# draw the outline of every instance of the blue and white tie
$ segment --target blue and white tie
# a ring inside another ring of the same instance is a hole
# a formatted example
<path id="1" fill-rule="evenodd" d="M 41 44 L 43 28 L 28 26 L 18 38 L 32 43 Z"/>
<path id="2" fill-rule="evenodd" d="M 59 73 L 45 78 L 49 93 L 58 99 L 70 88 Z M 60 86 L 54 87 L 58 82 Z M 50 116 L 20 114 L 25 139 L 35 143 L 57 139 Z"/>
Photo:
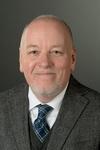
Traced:
<path id="1" fill-rule="evenodd" d="M 37 106 L 38 108 L 38 116 L 36 120 L 34 121 L 33 128 L 34 131 L 39 140 L 43 143 L 43 142 L 46 138 L 50 130 L 49 126 L 46 119 L 47 114 L 53 109 L 52 107 L 47 105 L 48 104 L 42 105 L 41 104 Z"/>

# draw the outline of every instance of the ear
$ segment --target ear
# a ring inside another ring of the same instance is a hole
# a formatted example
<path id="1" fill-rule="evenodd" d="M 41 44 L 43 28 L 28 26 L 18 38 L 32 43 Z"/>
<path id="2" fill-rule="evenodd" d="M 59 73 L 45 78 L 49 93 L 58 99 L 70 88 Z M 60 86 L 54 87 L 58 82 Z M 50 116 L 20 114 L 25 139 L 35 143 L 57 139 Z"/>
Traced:
<path id="1" fill-rule="evenodd" d="M 19 68 L 20 72 L 24 73 L 23 72 L 23 68 L 22 61 L 22 54 L 20 48 L 19 51 Z"/>
<path id="2" fill-rule="evenodd" d="M 72 62 L 71 67 L 72 73 L 75 69 L 76 63 L 76 49 L 74 47 L 72 50 Z"/>

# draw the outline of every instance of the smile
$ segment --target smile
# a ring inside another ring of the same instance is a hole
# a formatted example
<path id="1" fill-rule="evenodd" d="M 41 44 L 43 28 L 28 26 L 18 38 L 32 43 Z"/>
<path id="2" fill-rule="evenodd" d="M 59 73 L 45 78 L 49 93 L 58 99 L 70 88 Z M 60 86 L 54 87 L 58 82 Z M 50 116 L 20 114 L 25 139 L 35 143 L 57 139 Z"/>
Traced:
<path id="1" fill-rule="evenodd" d="M 41 72 L 43 73 L 35 73 L 34 75 L 42 77 L 51 77 L 57 75 L 54 73 L 49 73 L 45 72 L 47 73 Z"/>

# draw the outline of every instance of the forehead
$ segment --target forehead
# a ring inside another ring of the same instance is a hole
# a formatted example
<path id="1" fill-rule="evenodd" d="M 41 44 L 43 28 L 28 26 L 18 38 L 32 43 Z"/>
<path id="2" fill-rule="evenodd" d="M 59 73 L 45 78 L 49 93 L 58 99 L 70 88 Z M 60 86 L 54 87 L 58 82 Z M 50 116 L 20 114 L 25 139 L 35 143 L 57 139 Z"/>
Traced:
<path id="1" fill-rule="evenodd" d="M 35 41 L 34 42 L 38 40 L 41 41 L 45 40 L 47 42 L 63 42 L 65 41 L 70 43 L 71 41 L 71 39 L 67 28 L 64 24 L 64 23 L 59 22 L 61 21 L 51 20 L 37 20 L 32 22 L 31 22 L 26 29 L 25 33 L 23 34 L 24 40 L 27 43 L 31 42 Z"/>
<path id="2" fill-rule="evenodd" d="M 64 37 L 65 34 L 65 32 L 67 36 L 68 34 L 68 30 L 66 26 L 60 21 L 52 19 L 43 19 L 45 20 L 39 19 L 41 20 L 36 20 L 30 23 L 27 29 L 29 34 L 34 33 L 34 34 L 38 34 L 42 32 L 43 33 L 50 33 L 48 32 L 53 31 L 55 34 L 60 33 L 58 34 L 63 34 Z"/>

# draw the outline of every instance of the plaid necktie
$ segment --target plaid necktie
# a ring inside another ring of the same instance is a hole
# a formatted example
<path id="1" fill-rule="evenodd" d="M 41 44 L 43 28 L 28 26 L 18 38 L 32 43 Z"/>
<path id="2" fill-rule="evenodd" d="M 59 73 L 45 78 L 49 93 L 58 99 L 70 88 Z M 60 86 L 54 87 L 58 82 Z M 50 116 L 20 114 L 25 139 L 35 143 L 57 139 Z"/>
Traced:
<path id="1" fill-rule="evenodd" d="M 41 104 L 37 106 L 38 108 L 38 116 L 36 120 L 35 120 L 33 125 L 33 129 L 39 140 L 42 142 L 44 141 L 48 134 L 50 129 L 46 120 L 46 117 L 49 112 L 53 109 L 52 107 L 47 105 L 48 104 L 42 105 Z"/>

